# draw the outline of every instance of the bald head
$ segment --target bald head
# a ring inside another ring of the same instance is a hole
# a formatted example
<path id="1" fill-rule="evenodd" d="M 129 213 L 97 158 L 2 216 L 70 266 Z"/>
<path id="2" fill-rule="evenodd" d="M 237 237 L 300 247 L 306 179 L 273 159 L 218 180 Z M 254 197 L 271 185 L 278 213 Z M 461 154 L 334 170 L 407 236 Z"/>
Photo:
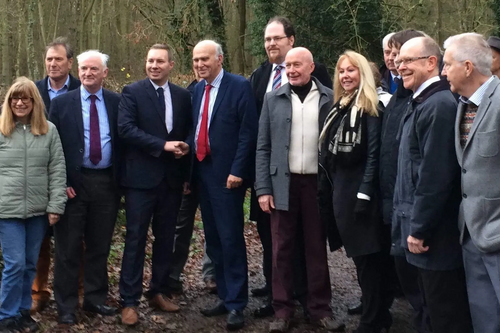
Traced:
<path id="1" fill-rule="evenodd" d="M 302 47 L 298 47 L 290 50 L 285 57 L 286 73 L 290 84 L 294 86 L 302 86 L 308 84 L 311 79 L 311 74 L 314 70 L 314 66 L 313 57 L 312 53 L 307 49 Z"/>
<path id="2" fill-rule="evenodd" d="M 194 47 L 193 52 L 193 68 L 198 74 L 200 78 L 205 79 L 209 83 L 213 82 L 222 69 L 223 53 L 221 45 L 212 40 L 205 40 L 200 42 Z"/>

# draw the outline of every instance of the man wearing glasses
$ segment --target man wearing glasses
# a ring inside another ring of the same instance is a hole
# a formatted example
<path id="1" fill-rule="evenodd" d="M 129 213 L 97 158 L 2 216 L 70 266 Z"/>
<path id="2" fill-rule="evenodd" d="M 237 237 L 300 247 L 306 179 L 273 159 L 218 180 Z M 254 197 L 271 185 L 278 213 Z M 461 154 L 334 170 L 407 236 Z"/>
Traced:
<path id="1" fill-rule="evenodd" d="M 454 128 L 457 103 L 445 78 L 439 78 L 439 65 L 441 61 L 441 51 L 436 42 L 428 37 L 417 37 L 406 42 L 401 48 L 400 53 L 395 62 L 405 87 L 413 92 L 398 132 L 400 140 L 398 163 L 394 197 L 394 208 L 393 219 L 401 228 L 400 246 L 404 248 L 406 260 L 418 269 L 418 277 L 424 299 L 428 309 L 433 332 L 471 333 L 472 329 L 466 289 L 461 247 L 459 243 L 458 212 L 461 199 L 460 186 L 460 170 L 455 153 L 454 138 Z"/>
<path id="2" fill-rule="evenodd" d="M 277 89 L 288 82 L 285 70 L 285 55 L 295 46 L 295 31 L 291 22 L 285 17 L 276 16 L 270 19 L 267 24 L 264 33 L 264 45 L 268 58 L 263 64 L 254 71 L 249 79 L 254 93 L 258 114 L 260 117 L 264 97 L 266 93 Z M 271 304 L 272 298 L 271 284 L 272 276 L 272 247 L 270 221 L 270 215 L 260 209 L 254 190 L 252 188 L 250 219 L 257 222 L 257 227 L 263 249 L 263 272 L 266 283 L 264 287 L 250 290 L 254 296 L 267 297 L 265 304 L 254 312 L 256 317 L 263 317 L 272 316 L 274 312 Z M 302 296 L 306 294 L 305 286 L 307 285 L 304 267 L 304 246 L 299 241 L 295 265 L 296 281 L 296 293 L 303 306 L 305 300 Z M 331 89 L 333 84 L 325 66 L 316 62 L 312 76 L 316 77 L 323 85 Z M 303 234 L 299 229 L 298 234 Z"/>

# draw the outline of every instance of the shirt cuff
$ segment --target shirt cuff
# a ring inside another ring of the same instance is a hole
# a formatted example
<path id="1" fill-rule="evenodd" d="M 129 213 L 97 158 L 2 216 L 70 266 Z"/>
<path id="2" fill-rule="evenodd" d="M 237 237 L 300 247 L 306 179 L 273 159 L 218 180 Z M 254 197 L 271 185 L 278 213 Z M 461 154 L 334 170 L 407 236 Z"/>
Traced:
<path id="1" fill-rule="evenodd" d="M 365 194 L 361 193 L 358 192 L 357 194 L 357 198 L 360 199 L 366 200 L 370 201 L 371 199 L 371 197 Z"/>

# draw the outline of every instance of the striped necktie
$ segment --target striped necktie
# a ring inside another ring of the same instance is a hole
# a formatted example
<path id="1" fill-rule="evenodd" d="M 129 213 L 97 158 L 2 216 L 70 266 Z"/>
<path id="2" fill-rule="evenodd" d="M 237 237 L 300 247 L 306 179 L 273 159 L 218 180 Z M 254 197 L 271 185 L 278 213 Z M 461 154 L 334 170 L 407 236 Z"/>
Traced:
<path id="1" fill-rule="evenodd" d="M 273 79 L 272 90 L 275 90 L 280 88 L 281 86 L 281 71 L 283 67 L 284 66 L 278 65 L 275 69 L 276 72 Z"/>

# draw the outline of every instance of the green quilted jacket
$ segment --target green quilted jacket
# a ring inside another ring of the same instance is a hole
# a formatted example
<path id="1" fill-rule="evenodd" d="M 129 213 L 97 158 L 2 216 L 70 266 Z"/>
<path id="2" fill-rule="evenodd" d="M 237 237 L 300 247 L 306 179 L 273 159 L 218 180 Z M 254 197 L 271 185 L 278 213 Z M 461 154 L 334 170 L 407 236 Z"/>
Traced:
<path id="1" fill-rule="evenodd" d="M 45 135 L 35 136 L 31 133 L 30 126 L 16 122 L 16 128 L 10 137 L 5 137 L 0 132 L 0 218 L 18 218 L 25 219 L 50 213 L 63 214 L 67 198 L 66 191 L 66 171 L 64 155 L 59 135 L 55 126 L 49 122 L 49 132 Z"/>

